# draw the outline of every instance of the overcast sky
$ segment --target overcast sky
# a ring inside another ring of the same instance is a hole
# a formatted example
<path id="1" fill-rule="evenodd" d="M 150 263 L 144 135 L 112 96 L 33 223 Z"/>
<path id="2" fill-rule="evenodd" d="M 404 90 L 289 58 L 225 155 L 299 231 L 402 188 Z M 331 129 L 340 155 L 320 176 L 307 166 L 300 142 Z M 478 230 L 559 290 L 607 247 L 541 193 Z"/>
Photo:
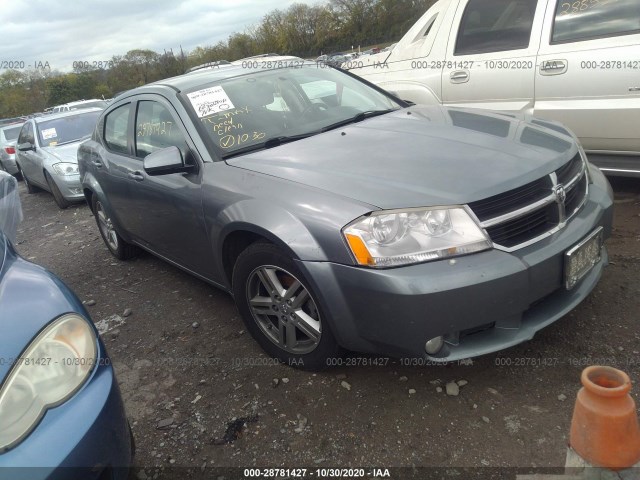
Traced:
<path id="1" fill-rule="evenodd" d="M 160 53 L 173 48 L 175 54 L 181 46 L 187 51 L 199 46 L 212 45 L 236 32 L 243 32 L 247 27 L 258 23 L 265 14 L 276 8 L 284 10 L 294 3 L 316 4 L 318 0 L 192 0 L 185 1 L 174 0 L 0 0 L 0 61 L 23 61 L 28 68 L 38 62 L 48 62 L 53 70 L 70 71 L 74 61 L 93 61 L 110 60 L 113 55 L 121 55 L 132 49 L 150 49 Z"/>

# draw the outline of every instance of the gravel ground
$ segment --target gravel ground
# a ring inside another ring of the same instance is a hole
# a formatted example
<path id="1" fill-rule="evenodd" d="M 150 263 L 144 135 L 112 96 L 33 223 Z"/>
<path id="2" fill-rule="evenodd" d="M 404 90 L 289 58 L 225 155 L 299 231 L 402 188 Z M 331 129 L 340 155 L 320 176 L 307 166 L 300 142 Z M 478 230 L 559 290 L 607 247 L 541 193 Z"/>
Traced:
<path id="1" fill-rule="evenodd" d="M 369 357 L 362 367 L 362 357 L 351 356 L 348 364 L 314 374 L 279 365 L 265 355 L 246 332 L 230 296 L 147 254 L 125 263 L 113 259 L 104 245 L 88 206 L 78 205 L 61 212 L 47 192 L 30 195 L 20 186 L 25 219 L 19 231 L 17 248 L 21 255 L 56 272 L 85 302 L 104 339 L 115 366 L 137 445 L 136 464 L 145 470 L 137 476 L 153 478 L 163 467 L 309 467 L 563 467 L 573 404 L 583 366 L 601 362 L 627 370 L 633 379 L 640 379 L 640 332 L 638 325 L 640 306 L 640 180 L 613 179 L 616 196 L 615 231 L 607 244 L 611 262 L 595 291 L 573 312 L 543 331 L 531 342 L 459 365 L 408 367 L 397 360 Z"/>

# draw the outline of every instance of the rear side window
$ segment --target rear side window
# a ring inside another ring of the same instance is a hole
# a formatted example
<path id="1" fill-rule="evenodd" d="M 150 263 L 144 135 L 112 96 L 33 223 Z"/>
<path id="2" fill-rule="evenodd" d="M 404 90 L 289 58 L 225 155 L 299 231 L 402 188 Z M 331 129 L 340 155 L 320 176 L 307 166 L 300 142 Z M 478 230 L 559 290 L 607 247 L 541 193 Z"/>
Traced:
<path id="1" fill-rule="evenodd" d="M 456 41 L 454 55 L 478 54 L 523 49 L 528 48 L 537 4 L 538 0 L 470 0 L 464 12 Z"/>
<path id="2" fill-rule="evenodd" d="M 640 32 L 640 0 L 558 0 L 554 21 L 552 43 L 563 43 L 605 37 L 622 35 Z"/>
<path id="3" fill-rule="evenodd" d="M 127 104 L 115 109 L 106 116 L 104 131 L 104 138 L 107 148 L 118 153 L 129 154 L 127 139 L 129 130 L 129 119 L 131 104 Z"/>
<path id="4" fill-rule="evenodd" d="M 155 151 L 172 146 L 177 146 L 184 156 L 187 150 L 187 145 L 183 135 L 177 125 L 173 116 L 166 107 L 154 101 L 139 101 L 136 119 L 136 157 L 143 158 Z"/>

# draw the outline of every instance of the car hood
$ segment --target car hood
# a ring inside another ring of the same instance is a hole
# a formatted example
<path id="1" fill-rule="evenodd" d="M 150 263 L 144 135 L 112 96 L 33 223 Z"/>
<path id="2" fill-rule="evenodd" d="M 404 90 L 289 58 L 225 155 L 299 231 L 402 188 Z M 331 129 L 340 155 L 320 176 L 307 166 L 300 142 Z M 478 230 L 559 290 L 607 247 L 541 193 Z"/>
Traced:
<path id="1" fill-rule="evenodd" d="M 75 142 L 58 146 L 48 147 L 43 147 L 42 149 L 52 160 L 56 160 L 62 162 L 73 163 L 77 163 L 77 152 L 79 146 L 84 140 Z"/>
<path id="2" fill-rule="evenodd" d="M 570 133 L 557 123 L 538 120 L 520 115 L 510 115 L 470 109 L 435 107 L 412 107 L 370 119 L 302 140 L 228 160 L 229 165 L 286 179 L 355 199 L 383 209 L 440 205 L 462 204 L 485 198 L 523 185 L 555 170 L 577 153 L 578 147 Z"/>
<path id="3" fill-rule="evenodd" d="M 88 314 L 75 294 L 57 277 L 43 268 L 19 257 L 2 232 L 0 232 L 0 252 L 2 260 L 0 267 L 0 359 L 5 360 L 0 363 L 0 385 L 12 367 L 12 360 L 18 357 L 43 328 L 53 320 L 66 313 L 77 312 L 89 319 Z"/>

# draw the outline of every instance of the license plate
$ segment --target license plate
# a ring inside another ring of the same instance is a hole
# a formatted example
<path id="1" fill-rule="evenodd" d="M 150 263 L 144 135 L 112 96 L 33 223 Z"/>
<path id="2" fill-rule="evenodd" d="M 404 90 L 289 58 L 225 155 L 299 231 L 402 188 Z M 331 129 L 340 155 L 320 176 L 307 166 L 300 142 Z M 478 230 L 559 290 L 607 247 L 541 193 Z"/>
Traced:
<path id="1" fill-rule="evenodd" d="M 579 243 L 566 252 L 564 257 L 565 273 L 565 285 L 568 290 L 572 289 L 601 259 L 601 253 L 603 242 L 603 228 L 600 227 Z"/>

